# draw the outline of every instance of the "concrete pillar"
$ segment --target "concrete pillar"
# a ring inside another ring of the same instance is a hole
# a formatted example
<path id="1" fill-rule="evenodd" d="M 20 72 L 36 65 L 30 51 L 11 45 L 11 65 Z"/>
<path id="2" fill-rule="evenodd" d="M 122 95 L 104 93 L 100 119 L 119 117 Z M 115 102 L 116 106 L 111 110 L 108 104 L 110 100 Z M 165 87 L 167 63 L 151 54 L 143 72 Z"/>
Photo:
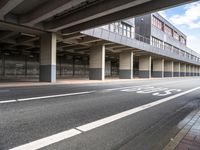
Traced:
<path id="1" fill-rule="evenodd" d="M 180 62 L 174 62 L 174 69 L 173 76 L 176 77 L 180 77 Z"/>
<path id="2" fill-rule="evenodd" d="M 186 76 L 190 76 L 191 74 L 190 75 L 191 71 L 191 66 L 190 65 L 186 65 Z"/>
<path id="3" fill-rule="evenodd" d="M 180 76 L 182 77 L 186 76 L 187 71 L 186 70 L 186 64 L 181 64 L 180 71 Z"/>
<path id="4" fill-rule="evenodd" d="M 194 76 L 194 66 L 191 66 L 191 75 L 189 76 Z"/>
<path id="5" fill-rule="evenodd" d="M 139 77 L 142 78 L 150 78 L 151 76 L 151 56 L 140 56 L 139 59 Z"/>
<path id="6" fill-rule="evenodd" d="M 153 68 L 152 77 L 159 77 L 163 78 L 164 76 L 164 59 L 153 59 L 152 64 L 153 62 Z"/>
<path id="7" fill-rule="evenodd" d="M 56 38 L 56 34 L 54 33 L 48 33 L 43 35 L 42 34 L 41 39 L 40 58 L 40 73 L 39 78 L 41 82 L 56 82 L 56 42 L 57 44 Z"/>
<path id="8" fill-rule="evenodd" d="M 196 66 L 193 66 L 193 76 L 196 76 Z"/>
<path id="9" fill-rule="evenodd" d="M 200 76 L 200 67 L 198 65 L 198 76 Z"/>
<path id="10" fill-rule="evenodd" d="M 173 61 L 165 61 L 164 66 L 164 77 L 173 77 L 174 68 L 174 64 Z"/>
<path id="11" fill-rule="evenodd" d="M 194 76 L 196 76 L 196 66 L 194 66 L 193 75 Z"/>
<path id="12" fill-rule="evenodd" d="M 103 45 L 101 46 L 95 46 L 90 48 L 89 69 L 89 79 L 92 80 L 104 80 L 105 78 L 105 46 Z"/>
<path id="13" fill-rule="evenodd" d="M 196 68 L 195 75 L 198 76 L 198 66 L 194 67 Z"/>
<path id="14" fill-rule="evenodd" d="M 122 79 L 132 79 L 133 75 L 133 52 L 131 51 L 127 51 L 120 53 L 120 58 L 119 63 L 120 61 L 119 70 L 119 78 Z"/>

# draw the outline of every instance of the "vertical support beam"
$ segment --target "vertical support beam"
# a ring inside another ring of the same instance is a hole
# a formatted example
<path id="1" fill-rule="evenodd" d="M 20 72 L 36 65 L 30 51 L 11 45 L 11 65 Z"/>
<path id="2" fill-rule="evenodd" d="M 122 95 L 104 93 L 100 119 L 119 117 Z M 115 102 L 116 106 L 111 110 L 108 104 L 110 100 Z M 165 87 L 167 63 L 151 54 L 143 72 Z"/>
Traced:
<path id="1" fill-rule="evenodd" d="M 152 77 L 159 77 L 163 78 L 164 76 L 164 59 L 153 59 L 152 64 L 153 62 L 153 68 Z"/>
<path id="2" fill-rule="evenodd" d="M 186 76 L 190 76 L 191 68 L 191 67 L 188 63 L 186 66 Z"/>
<path id="3" fill-rule="evenodd" d="M 92 80 L 104 80 L 105 78 L 105 46 L 103 45 L 101 46 L 97 46 L 91 47 L 90 52 L 89 70 L 89 79 Z"/>
<path id="4" fill-rule="evenodd" d="M 27 72 L 28 64 L 27 66 L 28 56 L 26 56 L 24 57 L 25 65 L 24 67 L 25 71 L 25 77 L 27 77 Z"/>
<path id="5" fill-rule="evenodd" d="M 56 34 L 54 33 L 48 33 L 41 36 L 41 41 L 40 58 L 40 81 L 43 82 L 56 82 L 56 45 L 57 43 L 56 38 Z"/>
<path id="6" fill-rule="evenodd" d="M 75 62 L 76 58 L 75 57 L 77 56 L 73 56 L 72 59 L 72 69 L 73 69 L 72 74 L 73 78 L 75 75 Z"/>
<path id="7" fill-rule="evenodd" d="M 181 77 L 185 77 L 187 72 L 186 68 L 186 64 L 181 64 L 181 68 L 180 72 L 181 70 L 180 75 Z"/>
<path id="8" fill-rule="evenodd" d="M 195 72 L 195 76 L 198 76 L 198 66 L 195 66 L 196 70 Z"/>
<path id="9" fill-rule="evenodd" d="M 196 66 L 194 66 L 193 72 L 193 76 L 196 76 Z"/>
<path id="10" fill-rule="evenodd" d="M 191 69 L 191 75 L 189 76 L 194 76 L 194 66 L 192 64 Z"/>
<path id="11" fill-rule="evenodd" d="M 151 56 L 140 56 L 139 59 L 139 77 L 142 78 L 151 78 Z"/>
<path id="12" fill-rule="evenodd" d="M 198 76 L 200 76 L 200 67 L 198 65 Z"/>
<path id="13" fill-rule="evenodd" d="M 165 61 L 164 66 L 164 77 L 173 77 L 174 67 L 174 62 L 172 61 Z"/>
<path id="14" fill-rule="evenodd" d="M 127 51 L 120 53 L 120 58 L 119 63 L 120 61 L 119 70 L 119 78 L 122 79 L 132 79 L 133 77 L 133 52 L 131 51 Z"/>
<path id="15" fill-rule="evenodd" d="M 180 66 L 180 62 L 174 62 L 174 70 L 173 74 L 174 72 L 173 76 L 176 77 L 180 77 L 180 71 L 181 73 L 180 68 L 181 70 Z"/>
<path id="16" fill-rule="evenodd" d="M 6 62 L 4 61 L 6 61 L 5 57 L 6 57 L 4 53 L 1 55 L 3 55 L 2 62 L 2 68 L 3 66 L 2 74 L 4 78 L 5 76 L 6 70 L 5 66 Z"/>

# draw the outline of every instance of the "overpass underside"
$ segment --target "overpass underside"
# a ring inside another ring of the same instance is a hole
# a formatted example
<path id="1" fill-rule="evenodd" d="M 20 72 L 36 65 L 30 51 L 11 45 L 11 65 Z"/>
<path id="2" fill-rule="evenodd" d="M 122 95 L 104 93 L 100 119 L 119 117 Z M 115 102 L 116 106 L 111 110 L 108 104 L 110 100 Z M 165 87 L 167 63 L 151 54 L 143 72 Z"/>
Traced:
<path id="1" fill-rule="evenodd" d="M 150 51 L 145 50 L 145 45 L 149 46 L 148 40 L 140 39 L 141 40 L 132 39 L 131 43 L 135 42 L 138 44 L 130 46 L 127 41 L 122 38 L 127 38 L 122 36 L 119 42 L 109 31 L 106 35 L 104 32 L 96 32 L 96 30 L 101 30 L 101 28 L 97 28 L 86 31 L 63 35 L 48 33 L 41 36 L 13 31 L 9 31 L 0 39 L 0 43 L 3 48 L 1 49 L 0 62 L 0 75 L 1 79 L 17 79 L 34 78 L 39 80 L 37 81 L 48 82 L 54 82 L 58 79 L 87 78 L 91 80 L 104 80 L 106 77 L 110 77 L 124 79 L 131 79 L 135 77 L 140 78 L 148 78 L 155 77 L 159 78 L 168 77 L 175 77 L 198 76 L 200 75 L 200 68 L 197 64 L 188 62 L 182 58 L 176 59 L 165 54 L 164 51 L 159 50 L 160 54 Z M 108 38 L 100 38 L 102 35 Z"/>
<path id="2" fill-rule="evenodd" d="M 57 78 L 66 78 L 85 77 L 94 80 L 103 80 L 107 77 L 116 77 L 128 79 L 135 77 L 147 78 L 154 77 L 192 76 L 199 76 L 199 67 L 197 62 L 189 61 L 185 58 L 175 58 L 174 54 L 156 49 L 151 47 L 147 40 L 127 39 L 127 37 L 120 36 L 110 32 L 103 32 L 100 28 L 89 30 L 82 32 L 81 31 L 106 24 L 158 10 L 194 1 L 182 0 L 170 1 L 150 0 L 125 0 L 121 1 L 111 0 L 72 0 L 68 1 L 64 0 L 59 1 L 55 0 L 32 1 L 24 0 L 5 0 L 0 2 L 0 78 L 23 78 L 36 78 L 40 81 L 55 82 Z"/>

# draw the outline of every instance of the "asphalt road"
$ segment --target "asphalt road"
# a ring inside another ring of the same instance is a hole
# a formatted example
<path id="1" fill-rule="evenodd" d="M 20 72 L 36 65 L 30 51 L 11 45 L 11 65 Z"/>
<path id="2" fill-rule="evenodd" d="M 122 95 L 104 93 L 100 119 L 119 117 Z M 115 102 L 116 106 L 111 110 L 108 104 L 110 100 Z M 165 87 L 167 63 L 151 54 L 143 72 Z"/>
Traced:
<path id="1" fill-rule="evenodd" d="M 136 80 L 119 82 L 95 84 L 40 86 L 30 87 L 6 88 L 0 88 L 0 150 L 5 150 L 15 148 L 27 150 L 35 149 L 58 150 L 137 150 L 160 150 L 181 130 L 187 121 L 186 117 L 192 112 L 200 107 L 200 77 L 194 77 L 192 78 L 175 78 L 147 80 Z"/>

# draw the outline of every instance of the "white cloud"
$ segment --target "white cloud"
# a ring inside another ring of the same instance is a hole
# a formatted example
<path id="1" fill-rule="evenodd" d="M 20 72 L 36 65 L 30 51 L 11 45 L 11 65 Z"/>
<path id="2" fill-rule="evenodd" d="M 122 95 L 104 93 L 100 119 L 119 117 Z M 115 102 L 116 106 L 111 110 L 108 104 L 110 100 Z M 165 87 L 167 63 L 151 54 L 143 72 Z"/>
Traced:
<path id="1" fill-rule="evenodd" d="M 199 53 L 200 53 L 200 49 L 199 42 L 200 36 L 188 35 L 187 38 L 188 43 L 187 41 L 188 48 L 189 47 L 193 50 L 194 50 Z"/>
<path id="2" fill-rule="evenodd" d="M 163 17 L 166 19 L 167 19 L 167 15 L 166 11 L 159 11 L 158 13 Z"/>
<path id="3" fill-rule="evenodd" d="M 200 2 L 197 2 L 189 4 L 184 7 L 185 13 L 180 15 L 181 14 L 176 14 L 169 18 L 171 19 L 169 19 L 173 24 L 178 25 L 184 25 L 192 29 L 196 28 L 200 28 Z"/>

